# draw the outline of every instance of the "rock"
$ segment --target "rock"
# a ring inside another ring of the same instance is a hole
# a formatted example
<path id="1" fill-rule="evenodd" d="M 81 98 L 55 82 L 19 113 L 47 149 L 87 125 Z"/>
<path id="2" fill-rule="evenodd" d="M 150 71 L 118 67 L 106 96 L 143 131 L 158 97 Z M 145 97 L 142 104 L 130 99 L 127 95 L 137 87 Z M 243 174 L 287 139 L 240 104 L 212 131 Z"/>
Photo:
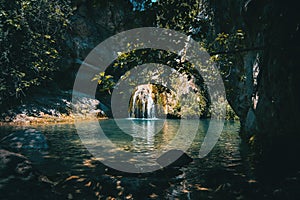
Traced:
<path id="1" fill-rule="evenodd" d="M 247 114 L 246 118 L 245 125 L 244 124 L 246 131 L 247 129 L 247 133 L 253 134 L 252 135 L 248 135 L 248 139 L 249 138 L 256 132 L 257 132 L 258 128 L 257 129 L 256 117 L 253 109 L 251 108 L 250 108 Z"/>
<path id="2" fill-rule="evenodd" d="M 97 108 L 99 107 L 100 101 L 93 98 L 94 97 L 87 96 L 79 92 L 74 92 L 73 95 L 74 101 L 70 102 L 70 106 L 76 116 L 94 117 L 97 116 L 104 116 L 105 114 L 104 112 Z"/>
<path id="3" fill-rule="evenodd" d="M 158 158 L 157 161 L 160 165 L 165 166 L 169 168 L 170 167 L 181 167 L 188 164 L 193 161 L 193 159 L 187 155 L 187 154 L 180 150 L 170 150 Z M 178 159 L 173 162 L 172 161 L 177 157 Z"/>
<path id="4" fill-rule="evenodd" d="M 10 175 L 18 176 L 29 179 L 32 175 L 32 167 L 30 161 L 28 161 L 26 157 L 20 154 L 15 153 L 2 149 L 0 149 L 0 177 L 7 177 Z M 1 184 L 0 186 L 1 188 Z"/>
<path id="5" fill-rule="evenodd" d="M 34 169 L 31 162 L 24 156 L 20 154 L 11 152 L 0 148 L 0 199 L 57 199 L 57 198 L 51 189 L 53 185 L 49 182 L 51 181 L 45 182 L 45 176 L 40 176 L 38 172 Z"/>
<path id="6" fill-rule="evenodd" d="M 181 119 L 181 116 L 177 114 L 168 113 L 166 117 L 168 119 Z"/>

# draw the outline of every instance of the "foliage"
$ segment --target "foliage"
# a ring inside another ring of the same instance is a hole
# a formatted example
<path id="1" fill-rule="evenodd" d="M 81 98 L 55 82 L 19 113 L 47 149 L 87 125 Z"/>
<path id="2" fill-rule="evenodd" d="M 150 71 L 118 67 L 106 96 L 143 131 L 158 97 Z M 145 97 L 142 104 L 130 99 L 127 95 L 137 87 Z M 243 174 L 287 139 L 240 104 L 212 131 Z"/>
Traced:
<path id="1" fill-rule="evenodd" d="M 213 42 L 209 43 L 208 46 L 209 51 L 213 52 L 213 54 L 211 58 L 211 60 L 217 64 L 220 68 L 221 76 L 222 74 L 225 81 L 230 75 L 232 68 L 238 66 L 234 66 L 235 61 L 237 56 L 235 53 L 230 53 L 233 52 L 239 53 L 239 49 L 240 50 L 245 48 L 245 34 L 242 30 L 238 29 L 236 32 L 232 33 L 226 33 L 222 32 L 217 34 L 216 37 Z"/>
<path id="2" fill-rule="evenodd" d="M 226 106 L 226 120 L 239 120 L 239 118 L 230 105 L 227 103 Z"/>
<path id="3" fill-rule="evenodd" d="M 0 0 L 0 49 L 1 53 L 0 60 L 0 104 L 4 104 L 8 102 L 26 95 L 26 91 L 32 87 L 40 85 L 44 82 L 52 78 L 54 73 L 58 68 L 58 63 L 62 53 L 62 46 L 65 32 L 69 23 L 68 19 L 72 12 L 70 4 L 70 1 L 46 0 Z"/>
<path id="4" fill-rule="evenodd" d="M 105 90 L 105 88 L 109 90 L 113 89 L 114 83 L 113 85 L 112 81 L 116 83 L 126 72 L 134 67 L 147 63 L 158 63 L 167 65 L 174 68 L 180 73 L 187 75 L 192 76 L 191 65 L 189 62 L 179 62 L 181 57 L 173 53 L 161 50 L 147 49 L 142 49 L 140 50 L 136 50 L 126 53 L 119 52 L 119 57 L 111 65 L 106 72 L 101 72 L 100 74 L 96 74 L 92 81 L 98 81 L 101 90 Z M 149 76 L 149 74 L 143 74 L 143 72 L 140 72 L 139 75 L 144 76 Z M 104 76 L 109 76 L 108 78 L 104 78 Z M 110 82 L 111 83 L 106 83 L 106 81 Z M 134 81 L 136 80 L 131 80 Z"/>
<path id="5" fill-rule="evenodd" d="M 153 1 L 143 1 L 143 7 L 150 12 L 155 12 L 156 18 L 156 26 L 176 30 L 190 36 L 197 41 L 212 55 L 211 60 L 218 65 L 221 74 L 225 82 L 227 94 L 231 94 L 235 85 L 230 85 L 234 82 L 229 81 L 232 70 L 235 68 L 236 59 L 241 57 L 229 53 L 233 51 L 239 51 L 245 47 L 245 34 L 242 28 L 233 29 L 229 32 L 219 31 L 214 24 L 214 19 L 215 15 L 214 11 L 210 9 L 210 3 L 199 0 L 170 0 L 166 1 L 158 1 L 154 4 Z M 112 69 L 108 70 L 105 72 L 114 76 L 113 80 L 116 81 L 128 70 L 135 66 L 151 62 L 164 64 L 172 67 L 182 74 L 190 77 L 194 77 L 196 82 L 201 89 L 203 100 L 200 101 L 200 108 L 202 112 L 214 112 L 213 109 L 208 110 L 209 98 L 205 98 L 207 95 L 206 88 L 200 75 L 196 71 L 190 63 L 182 59 L 184 55 L 180 56 L 167 52 L 163 52 L 159 50 L 139 50 L 124 54 L 120 53 L 118 60 L 113 65 Z M 231 108 L 227 111 L 229 119 L 236 118 Z M 241 69 L 239 81 L 244 81 L 244 73 Z M 101 81 L 102 84 L 101 89 L 106 84 Z M 107 84 L 111 86 L 113 84 Z"/>
<path id="6" fill-rule="evenodd" d="M 102 92 L 107 90 L 108 91 L 110 92 L 108 93 L 112 93 L 109 91 L 115 86 L 115 83 L 113 79 L 113 76 L 109 75 L 105 75 L 105 72 L 100 72 L 100 73 L 95 75 L 95 77 L 91 80 L 93 81 L 97 81 L 99 85 L 100 88 L 98 89 Z"/>
<path id="7" fill-rule="evenodd" d="M 199 1 L 195 0 L 170 0 L 168 1 L 159 1 L 155 8 L 157 11 L 157 22 L 160 27 L 168 28 L 179 31 L 185 32 L 187 33 L 191 31 L 191 27 L 196 23 L 198 14 L 199 12 Z"/>

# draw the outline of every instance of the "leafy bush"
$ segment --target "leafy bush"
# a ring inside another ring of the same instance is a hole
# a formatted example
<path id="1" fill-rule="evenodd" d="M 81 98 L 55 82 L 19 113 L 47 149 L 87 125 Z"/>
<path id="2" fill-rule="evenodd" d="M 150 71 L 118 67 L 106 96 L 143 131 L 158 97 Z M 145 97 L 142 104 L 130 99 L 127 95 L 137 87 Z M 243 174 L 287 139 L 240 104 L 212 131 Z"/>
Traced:
<path id="1" fill-rule="evenodd" d="M 28 89 L 41 84 L 45 81 L 51 79 L 54 73 L 58 68 L 57 64 L 60 58 L 65 33 L 69 22 L 68 19 L 72 12 L 70 1 L 48 0 L 0 0 L 0 49 L 1 53 L 0 58 L 0 105 L 4 106 L 6 104 L 25 95 Z"/>

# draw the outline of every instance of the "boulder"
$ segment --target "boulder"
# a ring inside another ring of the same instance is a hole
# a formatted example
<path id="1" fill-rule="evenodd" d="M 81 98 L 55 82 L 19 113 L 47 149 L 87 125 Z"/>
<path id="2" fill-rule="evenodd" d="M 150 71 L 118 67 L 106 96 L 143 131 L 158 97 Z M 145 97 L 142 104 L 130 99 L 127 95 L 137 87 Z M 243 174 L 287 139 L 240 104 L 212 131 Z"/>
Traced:
<path id="1" fill-rule="evenodd" d="M 53 183 L 45 176 L 40 175 L 34 168 L 31 162 L 24 156 L 20 154 L 11 152 L 4 149 L 0 149 L 0 199 L 57 199 L 56 195 L 52 192 Z"/>
<path id="2" fill-rule="evenodd" d="M 2 149 L 0 149 L 0 177 L 7 177 L 10 175 L 16 176 L 28 179 L 32 176 L 32 167 L 30 161 L 28 161 L 26 157 L 20 154 L 15 153 Z M 1 184 L 0 186 L 1 188 Z"/>
<path id="3" fill-rule="evenodd" d="M 180 150 L 173 149 L 165 153 L 158 158 L 157 161 L 160 165 L 165 166 L 169 168 L 170 167 L 181 167 L 188 164 L 194 160 L 184 152 Z M 177 159 L 174 161 L 172 160 Z"/>

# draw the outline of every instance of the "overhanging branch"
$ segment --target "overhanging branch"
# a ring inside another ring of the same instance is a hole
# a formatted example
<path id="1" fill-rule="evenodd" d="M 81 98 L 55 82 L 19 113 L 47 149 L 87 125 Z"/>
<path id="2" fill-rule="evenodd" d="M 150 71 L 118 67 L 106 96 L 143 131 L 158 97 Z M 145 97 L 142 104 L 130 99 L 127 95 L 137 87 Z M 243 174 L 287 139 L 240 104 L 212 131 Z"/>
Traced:
<path id="1" fill-rule="evenodd" d="M 212 52 L 210 54 L 211 56 L 215 55 L 224 54 L 233 54 L 245 52 L 252 51 L 256 51 L 263 50 L 266 48 L 263 46 L 259 46 L 261 47 L 255 47 L 240 49 L 230 50 L 226 51 Z"/>

